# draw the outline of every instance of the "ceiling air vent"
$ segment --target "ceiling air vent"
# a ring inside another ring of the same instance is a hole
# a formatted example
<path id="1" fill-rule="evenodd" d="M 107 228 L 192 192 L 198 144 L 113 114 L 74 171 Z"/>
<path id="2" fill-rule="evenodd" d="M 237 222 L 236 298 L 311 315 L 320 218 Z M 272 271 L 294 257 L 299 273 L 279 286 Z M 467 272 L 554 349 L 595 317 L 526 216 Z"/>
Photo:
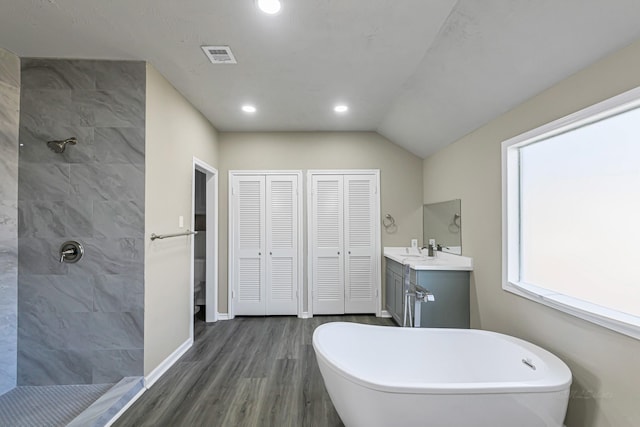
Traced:
<path id="1" fill-rule="evenodd" d="M 201 47 L 209 59 L 213 64 L 237 64 L 236 60 L 229 46 L 203 46 Z"/>

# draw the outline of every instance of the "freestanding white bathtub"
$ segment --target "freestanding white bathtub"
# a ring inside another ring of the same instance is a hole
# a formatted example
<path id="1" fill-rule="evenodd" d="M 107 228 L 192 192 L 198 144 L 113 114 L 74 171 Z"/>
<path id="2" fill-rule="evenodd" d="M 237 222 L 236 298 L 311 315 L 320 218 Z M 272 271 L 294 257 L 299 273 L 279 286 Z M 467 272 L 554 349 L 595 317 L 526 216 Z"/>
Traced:
<path id="1" fill-rule="evenodd" d="M 568 402 L 571 372 L 564 362 L 544 349 L 522 340 L 501 334 L 479 330 L 402 328 L 335 322 L 319 326 L 313 333 L 313 345 L 325 384 L 332 401 L 346 427 L 411 427 L 418 426 L 441 427 L 517 427 L 562 426 Z"/>

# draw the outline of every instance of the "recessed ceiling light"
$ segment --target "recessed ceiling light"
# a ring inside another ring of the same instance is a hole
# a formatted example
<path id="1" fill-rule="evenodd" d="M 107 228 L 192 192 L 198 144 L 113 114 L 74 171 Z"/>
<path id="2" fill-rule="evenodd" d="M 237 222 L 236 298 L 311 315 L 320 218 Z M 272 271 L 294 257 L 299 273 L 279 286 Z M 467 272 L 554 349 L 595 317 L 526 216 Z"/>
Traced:
<path id="1" fill-rule="evenodd" d="M 255 106 L 249 105 L 243 105 L 242 107 L 242 111 L 244 111 L 246 113 L 255 113 L 257 110 Z"/>
<path id="2" fill-rule="evenodd" d="M 267 14 L 272 14 L 270 15 L 276 14 L 280 11 L 281 7 L 281 4 L 279 0 L 257 0 L 257 4 L 260 10 Z"/>
<path id="3" fill-rule="evenodd" d="M 344 113 L 348 111 L 348 106 L 344 105 L 337 105 L 334 107 L 334 111 L 337 113 Z"/>

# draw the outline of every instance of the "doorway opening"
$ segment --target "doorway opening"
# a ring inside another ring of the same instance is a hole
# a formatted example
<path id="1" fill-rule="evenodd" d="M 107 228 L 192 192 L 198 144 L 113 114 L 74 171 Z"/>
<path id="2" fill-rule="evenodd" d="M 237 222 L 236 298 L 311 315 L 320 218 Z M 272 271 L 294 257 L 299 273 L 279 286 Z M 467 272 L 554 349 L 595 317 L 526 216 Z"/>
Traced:
<path id="1" fill-rule="evenodd" d="M 191 255 L 192 265 L 191 271 L 192 319 L 190 335 L 193 339 L 193 325 L 197 318 L 209 322 L 216 322 L 218 318 L 218 260 L 218 173 L 216 169 L 195 157 L 193 163 L 192 196 L 192 230 L 198 232 L 192 240 Z"/>

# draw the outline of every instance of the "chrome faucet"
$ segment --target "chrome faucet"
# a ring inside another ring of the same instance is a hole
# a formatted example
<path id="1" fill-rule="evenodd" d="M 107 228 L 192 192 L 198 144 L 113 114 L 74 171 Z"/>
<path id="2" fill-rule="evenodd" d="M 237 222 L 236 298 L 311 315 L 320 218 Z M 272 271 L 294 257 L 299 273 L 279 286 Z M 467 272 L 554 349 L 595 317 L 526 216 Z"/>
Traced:
<path id="1" fill-rule="evenodd" d="M 414 317 L 415 317 L 413 326 L 418 328 L 421 327 L 421 307 L 423 302 L 431 302 L 435 301 L 435 296 L 431 292 L 427 290 L 423 291 L 416 290 L 415 295 L 415 300 Z"/>
<path id="2" fill-rule="evenodd" d="M 415 294 L 416 302 L 431 302 L 435 301 L 435 297 L 429 290 L 421 291 L 416 290 Z"/>
<path id="3" fill-rule="evenodd" d="M 430 245 L 429 245 L 422 248 L 421 248 L 422 250 L 427 249 L 427 256 L 430 257 L 434 257 L 435 252 L 434 250 L 434 246 Z"/>
<path id="4" fill-rule="evenodd" d="M 428 249 L 427 257 L 432 257 L 436 256 L 437 252 L 435 251 L 440 250 L 441 250 L 441 246 L 436 244 L 436 240 L 432 238 L 428 240 L 428 245 L 422 248 L 423 249 Z"/>

